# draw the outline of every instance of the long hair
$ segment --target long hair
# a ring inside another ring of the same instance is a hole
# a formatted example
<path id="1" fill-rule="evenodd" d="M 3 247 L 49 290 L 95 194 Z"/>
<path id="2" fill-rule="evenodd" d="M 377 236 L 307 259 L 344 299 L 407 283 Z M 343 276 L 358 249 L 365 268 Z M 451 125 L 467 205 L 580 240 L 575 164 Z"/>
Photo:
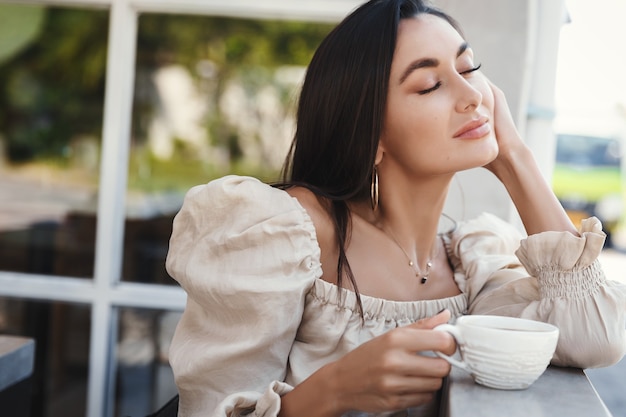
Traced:
<path id="1" fill-rule="evenodd" d="M 459 31 L 458 26 L 452 18 L 421 0 L 371 0 L 356 9 L 331 31 L 317 49 L 309 65 L 299 98 L 296 132 L 282 172 L 282 187 L 297 185 L 307 187 L 328 203 L 327 209 L 335 224 L 339 256 L 337 268 L 337 285 L 341 286 L 344 272 L 349 279 L 356 293 L 359 310 L 363 313 L 358 288 L 345 254 L 345 248 L 350 236 L 350 215 L 347 202 L 368 199 L 375 157 L 383 127 L 389 80 L 399 24 L 402 19 L 411 18 L 424 13 L 432 14 L 446 20 Z"/>

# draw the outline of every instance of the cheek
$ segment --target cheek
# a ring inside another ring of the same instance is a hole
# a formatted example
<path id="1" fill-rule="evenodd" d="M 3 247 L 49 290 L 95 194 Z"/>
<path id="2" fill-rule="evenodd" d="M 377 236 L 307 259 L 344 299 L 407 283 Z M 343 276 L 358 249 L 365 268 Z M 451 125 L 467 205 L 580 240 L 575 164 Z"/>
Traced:
<path id="1" fill-rule="evenodd" d="M 474 86 L 479 90 L 482 95 L 482 103 L 485 107 L 489 109 L 490 113 L 493 114 L 494 104 L 494 97 L 493 92 L 488 83 L 487 79 L 481 75 L 480 79 L 478 80 Z"/>
<path id="2" fill-rule="evenodd" d="M 428 135 L 428 131 L 432 128 L 433 120 L 437 114 L 429 115 L 424 107 L 409 102 L 395 107 L 392 111 L 388 112 L 385 122 L 385 132 L 389 137 L 402 142 L 409 140 L 415 140 L 421 136 Z"/>

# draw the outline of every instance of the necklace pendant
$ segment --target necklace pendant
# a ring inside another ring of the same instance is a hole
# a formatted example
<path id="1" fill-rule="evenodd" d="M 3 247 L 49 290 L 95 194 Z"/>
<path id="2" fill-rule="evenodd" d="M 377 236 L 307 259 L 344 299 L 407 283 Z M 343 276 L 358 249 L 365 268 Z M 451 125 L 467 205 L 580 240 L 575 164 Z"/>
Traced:
<path id="1" fill-rule="evenodd" d="M 432 260 L 436 256 L 436 252 L 438 248 L 438 245 L 436 241 L 434 247 L 431 252 L 430 260 L 428 260 L 426 264 L 425 273 L 423 274 L 417 265 L 413 262 L 411 258 L 401 245 L 400 245 L 391 231 L 387 232 L 384 228 L 381 228 L 383 232 L 389 236 L 390 238 L 396 245 L 405 255 L 408 262 L 408 266 L 414 271 L 415 277 L 419 279 L 421 284 L 426 284 L 429 278 L 430 271 L 433 266 Z"/>
<path id="2" fill-rule="evenodd" d="M 421 284 L 425 284 L 428 281 L 430 270 L 432 266 L 432 261 L 428 261 L 427 263 L 425 276 L 424 274 L 421 279 L 421 281 L 420 279 Z"/>

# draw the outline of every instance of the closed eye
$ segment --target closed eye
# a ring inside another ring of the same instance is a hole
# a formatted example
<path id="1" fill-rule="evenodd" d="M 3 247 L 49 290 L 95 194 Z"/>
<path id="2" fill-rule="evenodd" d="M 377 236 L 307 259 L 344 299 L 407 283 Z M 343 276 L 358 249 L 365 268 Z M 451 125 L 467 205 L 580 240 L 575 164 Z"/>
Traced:
<path id="1" fill-rule="evenodd" d="M 441 86 L 441 82 L 437 82 L 434 86 L 424 90 L 419 91 L 418 94 L 420 95 L 424 95 L 432 92 L 436 90 Z"/>
<path id="2" fill-rule="evenodd" d="M 463 75 L 467 75 L 472 73 L 480 69 L 482 65 L 483 64 L 478 64 L 478 65 L 468 70 L 464 71 L 463 71 L 459 74 Z"/>
<path id="3" fill-rule="evenodd" d="M 430 93 L 438 89 L 442 84 L 441 82 L 437 82 L 434 86 L 424 90 L 419 91 L 418 94 L 421 95 L 425 95 Z M 465 76 L 477 71 L 481 68 L 482 64 L 478 64 L 478 65 L 474 67 L 464 71 L 460 72 L 461 75 Z"/>

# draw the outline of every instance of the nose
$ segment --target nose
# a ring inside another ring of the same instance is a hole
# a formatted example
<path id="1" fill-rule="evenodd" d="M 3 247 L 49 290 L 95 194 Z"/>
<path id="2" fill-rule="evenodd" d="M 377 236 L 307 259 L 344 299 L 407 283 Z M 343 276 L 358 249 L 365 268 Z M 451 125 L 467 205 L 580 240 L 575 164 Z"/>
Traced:
<path id="1" fill-rule="evenodd" d="M 470 83 L 466 78 L 460 77 L 459 90 L 459 97 L 457 103 L 457 111 L 461 113 L 472 111 L 476 109 L 482 102 L 482 93 Z"/>

